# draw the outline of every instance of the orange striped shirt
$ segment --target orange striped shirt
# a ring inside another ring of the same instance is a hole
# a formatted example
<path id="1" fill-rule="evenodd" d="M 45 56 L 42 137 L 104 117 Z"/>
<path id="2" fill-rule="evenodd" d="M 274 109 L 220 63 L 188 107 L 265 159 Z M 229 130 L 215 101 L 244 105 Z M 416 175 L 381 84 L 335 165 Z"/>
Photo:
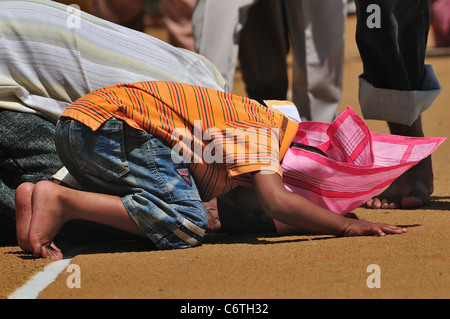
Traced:
<path id="1" fill-rule="evenodd" d="M 297 131 L 298 123 L 288 119 L 280 112 L 249 99 L 220 91 L 191 85 L 159 81 L 117 85 L 99 89 L 79 99 L 64 111 L 62 116 L 76 119 L 96 131 L 105 121 L 114 116 L 125 121 L 131 127 L 145 131 L 164 140 L 178 156 L 174 159 L 184 159 L 194 178 L 201 196 L 204 201 L 223 195 L 238 185 L 251 186 L 251 179 L 249 173 L 264 170 L 273 171 L 281 175 L 280 161 L 290 145 Z"/>

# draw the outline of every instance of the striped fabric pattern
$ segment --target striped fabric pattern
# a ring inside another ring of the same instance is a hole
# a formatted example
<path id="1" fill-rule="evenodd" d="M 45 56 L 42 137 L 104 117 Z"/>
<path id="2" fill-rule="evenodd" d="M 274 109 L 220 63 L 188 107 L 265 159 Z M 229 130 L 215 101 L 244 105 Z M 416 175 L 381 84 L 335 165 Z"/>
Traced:
<path id="1" fill-rule="evenodd" d="M 37 114 L 56 122 L 63 110 L 79 98 L 99 88 L 121 83 L 158 80 L 188 83 L 220 90 L 227 90 L 225 82 L 216 68 L 205 58 L 192 52 L 174 47 L 149 35 L 120 26 L 56 2 L 46 0 L 12 1 L 0 0 L 0 108 Z"/>
<path id="2" fill-rule="evenodd" d="M 365 123 L 349 106 L 333 123 L 307 122 L 300 123 L 297 134 L 293 141 L 318 148 L 328 156 L 325 156 L 302 149 L 293 147 L 288 150 L 282 162 L 283 180 L 286 189 L 303 196 L 320 206 L 342 215 L 352 211 L 380 192 L 399 176 L 435 151 L 446 139 L 438 137 L 430 137 L 416 138 L 371 132 Z M 279 233 L 296 232 L 291 227 L 275 221 Z"/>
<path id="3" fill-rule="evenodd" d="M 115 85 L 97 90 L 81 98 L 66 109 L 62 115 L 75 119 L 95 130 L 99 128 L 105 121 L 113 116 L 123 120 L 132 127 L 143 130 L 162 139 L 173 148 L 175 154 L 184 160 L 194 177 L 203 200 L 208 200 L 222 195 L 238 185 L 251 186 L 250 172 L 266 170 L 282 175 L 280 160 L 288 148 L 297 131 L 298 123 L 287 119 L 282 113 L 247 98 L 204 87 L 163 81 Z"/>

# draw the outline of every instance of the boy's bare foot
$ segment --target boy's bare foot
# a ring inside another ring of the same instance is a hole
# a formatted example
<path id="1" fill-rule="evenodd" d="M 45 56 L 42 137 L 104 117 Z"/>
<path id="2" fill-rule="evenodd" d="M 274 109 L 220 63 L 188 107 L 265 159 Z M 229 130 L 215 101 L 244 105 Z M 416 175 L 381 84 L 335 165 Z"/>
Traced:
<path id="1" fill-rule="evenodd" d="M 31 252 L 32 249 L 28 238 L 30 226 L 32 215 L 32 195 L 35 185 L 31 183 L 22 183 L 16 190 L 15 200 L 16 230 L 16 235 L 18 244 L 20 248 L 27 252 Z"/>
<path id="2" fill-rule="evenodd" d="M 34 256 L 38 257 L 49 258 L 53 260 L 60 260 L 63 256 L 59 248 L 53 243 L 53 239 L 61 227 L 66 221 L 62 213 L 62 207 L 59 199 L 60 193 L 59 191 L 61 186 L 59 186 L 49 181 L 41 181 L 36 184 L 33 191 L 32 206 L 32 215 L 29 233 L 29 242 Z"/>

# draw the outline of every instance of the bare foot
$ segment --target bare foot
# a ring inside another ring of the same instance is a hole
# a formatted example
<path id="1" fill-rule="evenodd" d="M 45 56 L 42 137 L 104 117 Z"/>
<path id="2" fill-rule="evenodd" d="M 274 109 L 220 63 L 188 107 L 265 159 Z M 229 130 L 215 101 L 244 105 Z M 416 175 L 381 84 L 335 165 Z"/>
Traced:
<path id="1" fill-rule="evenodd" d="M 433 175 L 431 165 L 431 157 L 428 157 L 406 172 L 398 178 L 383 192 L 378 196 L 371 199 L 367 202 L 367 207 L 377 209 L 381 208 L 382 209 L 416 208 L 427 204 L 428 200 L 434 189 L 433 184 Z"/>
<path id="2" fill-rule="evenodd" d="M 59 248 L 53 243 L 53 239 L 66 221 L 62 213 L 62 208 L 59 200 L 60 186 L 48 181 L 41 181 L 36 184 L 33 191 L 32 202 L 32 215 L 29 233 L 29 243 L 32 249 L 34 256 L 38 257 L 49 258 L 53 260 L 60 260 L 63 256 Z"/>
<path id="3" fill-rule="evenodd" d="M 32 195 L 35 185 L 31 183 L 22 183 L 16 190 L 15 200 L 16 230 L 17 241 L 20 248 L 27 252 L 33 251 L 29 242 L 29 232 L 32 215 Z"/>
<path id="4" fill-rule="evenodd" d="M 208 225 L 207 230 L 210 232 L 216 232 L 220 231 L 221 227 L 221 223 L 219 217 L 217 207 L 217 201 L 218 200 L 214 199 L 208 202 L 204 202 L 203 204 L 207 212 L 208 216 Z"/>
<path id="5" fill-rule="evenodd" d="M 433 182 L 433 176 L 431 155 L 410 169 L 398 178 L 383 192 L 380 195 L 369 200 L 365 205 L 369 208 L 379 209 L 416 208 L 427 204 L 428 200 L 434 189 Z M 389 127 L 392 134 L 405 136 L 424 137 L 422 129 L 421 119 L 420 117 L 410 126 L 389 123 Z"/>

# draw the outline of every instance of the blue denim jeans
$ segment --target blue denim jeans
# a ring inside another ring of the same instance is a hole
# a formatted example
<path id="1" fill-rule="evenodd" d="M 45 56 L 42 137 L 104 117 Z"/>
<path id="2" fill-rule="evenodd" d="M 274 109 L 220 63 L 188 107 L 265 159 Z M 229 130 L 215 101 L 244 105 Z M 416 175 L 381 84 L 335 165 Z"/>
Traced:
<path id="1" fill-rule="evenodd" d="M 137 224 L 159 249 L 173 249 L 193 247 L 201 244 L 208 222 L 208 217 L 193 179 L 184 163 L 177 164 L 172 161 L 172 150 L 165 143 L 148 133 L 131 128 L 123 121 L 113 118 L 104 123 L 98 130 L 94 131 L 78 121 L 62 117 L 57 125 L 55 142 L 58 153 L 65 166 L 82 187 L 86 191 L 120 196 L 127 211 Z"/>

